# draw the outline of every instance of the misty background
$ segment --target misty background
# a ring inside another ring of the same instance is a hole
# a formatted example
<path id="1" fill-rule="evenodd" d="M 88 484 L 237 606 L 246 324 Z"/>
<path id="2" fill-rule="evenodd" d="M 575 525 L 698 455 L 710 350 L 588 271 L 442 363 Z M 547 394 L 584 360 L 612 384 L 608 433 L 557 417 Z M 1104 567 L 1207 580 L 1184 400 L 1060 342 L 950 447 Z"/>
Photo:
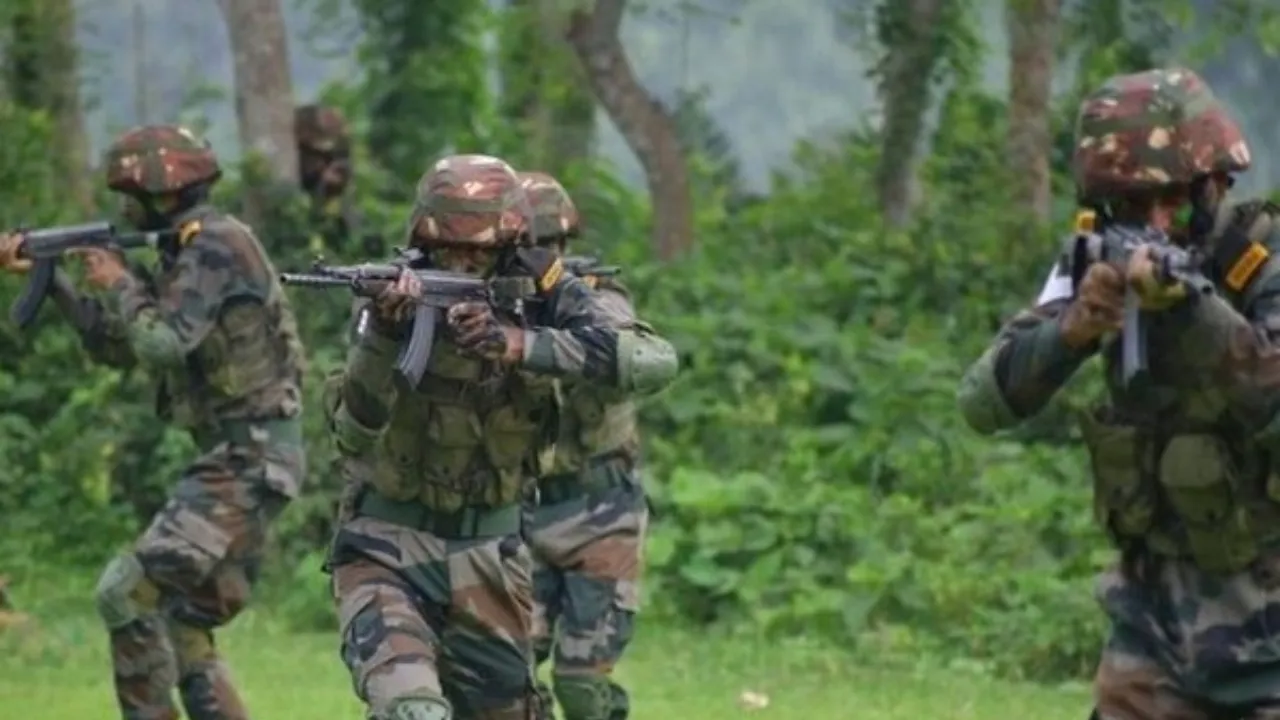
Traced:
<path id="1" fill-rule="evenodd" d="M 639 5 L 625 20 L 622 35 L 633 65 L 645 86 L 661 100 L 671 100 L 679 90 L 707 89 L 706 107 L 733 143 L 748 188 L 767 191 L 771 172 L 787 169 L 796 141 L 816 139 L 877 119 L 878 108 L 865 54 L 858 49 L 857 35 L 841 19 L 840 8 L 858 5 L 838 0 L 699 0 L 696 11 L 682 11 L 682 1 Z M 135 123 L 199 119 L 209 123 L 208 135 L 217 150 L 229 159 L 239 155 L 231 96 L 232 60 L 225 26 L 215 2 L 156 0 L 78 0 L 78 34 L 82 44 L 86 119 L 94 152 L 100 152 L 113 134 Z M 1255 166 L 1238 184 L 1244 192 L 1265 192 L 1280 186 L 1280 166 L 1271 159 L 1280 148 L 1280 100 L 1271 81 L 1280 75 L 1280 63 L 1252 42 L 1229 37 L 1216 57 L 1195 64 L 1241 121 L 1254 150 Z M 360 37 L 346 0 L 284 0 L 295 94 L 298 103 L 312 102 L 327 82 L 356 80 L 355 50 Z M 1007 45 L 1001 3 L 989 3 L 981 18 L 988 54 L 983 76 L 988 88 L 1003 96 L 1008 83 Z M 641 169 L 609 119 L 598 113 L 599 149 L 635 187 L 644 188 Z M 313 28 L 316 6 L 335 8 L 337 21 Z M 1071 76 L 1060 71 L 1058 87 L 1065 87 Z"/>

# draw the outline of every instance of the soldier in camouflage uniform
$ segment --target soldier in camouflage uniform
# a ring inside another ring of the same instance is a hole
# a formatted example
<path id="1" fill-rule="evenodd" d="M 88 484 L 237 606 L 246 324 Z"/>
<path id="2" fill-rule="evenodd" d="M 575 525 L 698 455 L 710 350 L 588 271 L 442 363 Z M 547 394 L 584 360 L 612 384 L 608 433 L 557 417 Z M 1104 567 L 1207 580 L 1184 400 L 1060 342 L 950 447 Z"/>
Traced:
<path id="1" fill-rule="evenodd" d="M 257 576 L 267 527 L 297 493 L 305 470 L 299 421 L 302 354 L 291 312 L 271 263 L 250 228 L 208 204 L 209 189 L 221 173 L 210 146 L 183 127 L 161 125 L 138 128 L 121 135 L 109 148 L 105 160 L 107 186 L 124 197 L 126 219 L 141 230 L 163 232 L 160 267 L 147 279 L 127 269 L 116 254 L 97 250 L 84 253 L 88 282 L 109 294 L 107 304 L 79 295 L 65 275 L 56 279 L 55 301 L 80 332 L 86 348 L 94 358 L 121 367 L 141 364 L 160 381 L 157 406 L 162 417 L 189 430 L 201 452 L 180 478 L 170 498 L 129 551 L 113 560 L 102 574 L 97 591 L 97 607 L 109 631 L 115 686 L 122 716 L 129 720 L 176 720 L 180 716 L 170 694 L 176 684 L 188 718 L 195 720 L 242 720 L 249 716 L 215 647 L 213 632 L 244 609 Z M 17 256 L 21 235 L 0 237 L 0 265 L 22 272 L 29 264 Z"/>
<path id="2" fill-rule="evenodd" d="M 351 149 L 351 135 L 349 125 L 340 111 L 333 107 L 313 104 L 298 107 L 295 112 L 295 130 L 299 159 L 299 183 L 310 199 L 309 220 L 316 233 L 309 244 L 312 254 L 332 253 L 345 247 L 353 237 L 360 239 L 367 254 L 376 256 L 384 252 L 380 238 L 363 234 L 363 220 L 349 190 L 352 178 Z"/>
<path id="3" fill-rule="evenodd" d="M 673 348 L 646 327 L 600 303 L 582 280 L 567 273 L 553 253 L 516 245 L 527 233 L 527 204 L 514 171 L 505 162 L 488 156 L 464 155 L 442 159 L 420 180 L 407 243 L 423 249 L 435 267 L 485 276 L 496 274 L 528 277 L 539 298 L 527 304 L 524 319 L 501 316 L 487 303 L 462 303 L 447 310 L 425 378 L 407 395 L 392 383 L 392 368 L 419 286 L 408 272 L 364 310 L 332 415 L 332 432 L 352 482 L 358 486 L 334 543 L 331 561 L 341 624 L 342 654 L 371 718 L 382 720 L 522 720 L 540 716 L 531 669 L 532 565 L 521 535 L 521 499 L 525 480 L 555 417 L 555 386 L 591 388 L 610 396 L 656 393 L 673 379 L 678 365 Z"/>
<path id="4" fill-rule="evenodd" d="M 1216 295 L 1190 295 L 1156 281 L 1149 249 L 1140 248 L 1125 268 L 1099 262 L 1090 266 L 1077 287 L 1056 268 L 1035 305 L 1013 318 L 963 377 L 958 402 L 968 423 L 983 434 L 1009 428 L 1034 415 L 1086 359 L 1100 353 L 1106 366 L 1109 402 L 1081 417 L 1094 479 L 1096 517 L 1120 552 L 1117 565 L 1100 576 L 1096 593 L 1112 625 L 1095 679 L 1096 718 L 1104 720 L 1208 720 L 1216 718 L 1280 718 L 1280 625 L 1272 626 L 1280 616 L 1280 333 L 1280 209 L 1265 202 L 1230 203 L 1224 198 L 1234 173 L 1246 170 L 1252 161 L 1238 126 L 1194 72 L 1174 68 L 1115 77 L 1085 99 L 1077 123 L 1073 170 L 1081 201 L 1102 222 L 1159 228 L 1176 241 L 1206 253 L 1205 274 L 1216 284 Z M 1150 382 L 1128 389 L 1122 382 L 1116 331 L 1121 328 L 1126 287 L 1141 299 L 1148 341 Z"/>
<path id="5" fill-rule="evenodd" d="M 632 637 L 639 596 L 644 538 L 650 515 L 639 474 L 640 444 L 635 403 L 618 392 L 611 396 L 585 388 L 566 387 L 562 393 L 552 464 L 538 480 L 537 504 L 526 532 L 535 560 L 534 582 L 535 596 L 534 641 L 536 663 L 540 665 L 555 653 L 551 687 L 566 720 L 624 720 L 630 712 L 627 692 L 610 677 Z M 567 192 L 554 178 L 542 173 L 519 174 L 534 211 L 534 233 L 537 243 L 563 256 L 569 241 L 579 235 L 579 214 Z M 602 303 L 618 316 L 638 324 L 629 291 L 613 277 L 587 277 Z"/>

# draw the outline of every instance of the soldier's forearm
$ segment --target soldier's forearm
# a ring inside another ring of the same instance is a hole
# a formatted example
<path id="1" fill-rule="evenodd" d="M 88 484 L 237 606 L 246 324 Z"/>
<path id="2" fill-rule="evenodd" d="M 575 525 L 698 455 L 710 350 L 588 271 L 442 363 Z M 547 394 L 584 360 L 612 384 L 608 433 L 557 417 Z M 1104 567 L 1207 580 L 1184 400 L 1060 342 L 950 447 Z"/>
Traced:
<path id="1" fill-rule="evenodd" d="M 646 395 L 660 391 L 673 381 L 678 370 L 678 357 L 673 345 L 658 336 L 640 330 L 597 327 L 557 329 L 543 327 L 526 331 L 522 368 L 532 372 L 583 382 L 626 395 Z"/>
<path id="2" fill-rule="evenodd" d="M 1280 447 L 1280 293 L 1259 300 L 1253 321 L 1240 313 L 1224 299 L 1217 296 L 1201 296 L 1190 310 L 1179 344 L 1205 359 L 1205 366 L 1222 378 L 1226 385 L 1233 415 L 1251 431 L 1275 437 Z"/>
<path id="3" fill-rule="evenodd" d="M 72 326 L 80 337 L 82 346 L 94 361 L 114 367 L 126 368 L 137 362 L 128 341 L 124 326 L 117 317 L 109 315 L 100 301 L 81 295 L 72 282 L 61 270 L 56 270 L 51 295 L 59 311 Z"/>
<path id="4" fill-rule="evenodd" d="M 960 409 L 968 424 L 977 431 L 986 434 L 1014 427 L 1043 408 L 1087 358 L 1097 351 L 1095 347 L 1080 349 L 1070 347 L 1063 341 L 1057 314 L 1026 312 L 1011 321 L 987 350 L 964 374 L 957 397 Z"/>

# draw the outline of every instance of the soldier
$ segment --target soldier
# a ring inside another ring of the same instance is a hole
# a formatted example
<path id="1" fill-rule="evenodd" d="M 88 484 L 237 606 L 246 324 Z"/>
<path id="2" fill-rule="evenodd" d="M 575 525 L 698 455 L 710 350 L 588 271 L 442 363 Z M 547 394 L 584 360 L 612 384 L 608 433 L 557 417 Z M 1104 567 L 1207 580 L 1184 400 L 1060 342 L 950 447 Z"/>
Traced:
<path id="1" fill-rule="evenodd" d="M 1280 643 L 1272 624 L 1280 611 L 1280 476 L 1274 463 L 1280 449 L 1280 264 L 1280 207 L 1259 201 L 1231 204 L 1224 199 L 1234 174 L 1250 167 L 1250 154 L 1237 125 L 1197 75 L 1175 67 L 1115 77 L 1084 100 L 1077 123 L 1073 170 L 1082 205 L 1102 223 L 1155 228 L 1206 255 L 1205 273 L 1218 292 L 1203 296 L 1157 282 L 1149 246 L 1140 247 L 1125 268 L 1095 262 L 1074 289 L 1060 269 L 1052 272 L 1035 306 L 1009 321 L 986 352 L 966 371 L 957 396 L 966 421 L 982 434 L 1012 427 L 1033 416 L 1088 357 L 1101 353 L 1106 367 L 1109 403 L 1081 417 L 1094 478 L 1096 516 L 1120 553 L 1117 564 L 1099 577 L 1098 598 L 1111 626 L 1095 680 L 1095 717 L 1104 720 L 1184 720 L 1280 717 Z M 1150 382 L 1127 389 L 1120 375 L 1120 352 L 1113 334 L 1122 327 L 1126 287 L 1140 297 L 1148 340 Z"/>
<path id="2" fill-rule="evenodd" d="M 297 493 L 305 469 L 299 420 L 302 355 L 291 311 L 269 259 L 249 228 L 208 204 L 209 190 L 222 174 L 210 146 L 183 127 L 161 125 L 136 128 L 115 139 L 105 157 L 107 187 L 123 196 L 126 221 L 142 230 L 162 232 L 161 264 L 149 281 L 128 270 L 115 253 L 97 250 L 84 252 L 88 283 L 110 294 L 108 305 L 78 294 L 66 276 L 57 277 L 55 300 L 80 333 L 86 348 L 95 359 L 122 367 L 139 364 L 157 376 L 160 416 L 189 429 L 202 454 L 186 469 L 167 502 L 131 549 L 108 564 L 97 586 L 97 608 L 108 629 L 118 703 L 124 719 L 179 719 L 170 693 L 177 684 L 187 716 L 195 720 L 243 720 L 248 714 L 216 649 L 212 630 L 229 622 L 245 607 L 258 574 L 267 527 Z M 0 265 L 21 272 L 30 264 L 17 256 L 21 234 L 0 237 Z"/>
<path id="3" fill-rule="evenodd" d="M 411 394 L 399 394 L 391 381 L 393 361 L 415 298 L 423 291 L 414 275 L 406 272 L 364 309 L 332 414 L 332 434 L 357 491 L 347 507 L 330 556 L 342 632 L 342 655 L 372 719 L 521 720 L 540 715 L 531 671 L 532 566 L 521 536 L 521 498 L 525 479 L 554 418 L 554 385 L 591 387 L 611 396 L 655 393 L 669 383 L 678 369 L 674 349 L 648 329 L 598 302 L 583 281 L 565 272 L 555 254 L 516 245 L 527 233 L 527 205 L 514 170 L 499 158 L 462 154 L 442 159 L 420 179 L 407 242 L 425 251 L 434 267 L 484 276 L 498 274 L 530 277 L 539 295 L 522 319 L 499 314 L 487 303 L 463 303 L 448 309 L 425 378 Z"/>
<path id="4" fill-rule="evenodd" d="M 362 219 L 349 190 L 352 176 L 350 127 L 339 109 L 323 105 L 311 104 L 298 107 L 295 112 L 295 132 L 299 158 L 299 183 L 310 199 L 310 220 L 317 233 L 309 243 L 312 254 L 332 253 L 346 247 L 350 239 L 359 238 L 365 253 L 376 256 L 384 252 L 380 237 L 363 234 Z"/>
<path id="5" fill-rule="evenodd" d="M 639 597 L 643 544 L 650 513 L 639 475 L 640 445 L 635 404 L 622 394 L 607 395 L 590 389 L 569 387 L 562 394 L 552 465 L 538 481 L 537 504 L 526 532 L 535 560 L 534 581 L 535 596 L 534 643 L 536 663 L 540 665 L 555 653 L 551 687 L 566 720 L 625 720 L 630 711 L 627 691 L 611 679 L 612 671 L 632 638 Z M 519 174 L 534 211 L 534 235 L 538 244 L 563 256 L 570 240 L 580 235 L 579 213 L 565 189 L 550 175 L 529 172 Z M 629 291 L 613 277 L 588 278 L 602 302 L 615 314 L 638 324 Z"/>

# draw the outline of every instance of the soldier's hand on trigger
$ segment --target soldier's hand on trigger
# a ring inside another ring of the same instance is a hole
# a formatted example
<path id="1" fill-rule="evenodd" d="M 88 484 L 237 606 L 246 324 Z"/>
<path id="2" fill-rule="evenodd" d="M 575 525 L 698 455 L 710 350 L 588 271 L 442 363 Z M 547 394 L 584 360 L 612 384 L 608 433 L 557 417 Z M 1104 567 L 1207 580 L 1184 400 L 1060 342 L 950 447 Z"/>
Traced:
<path id="1" fill-rule="evenodd" d="M 410 319 L 413 315 L 417 302 L 422 298 L 422 284 L 414 273 L 402 271 L 395 282 L 386 285 L 373 300 L 373 308 L 379 319 L 389 324 L 397 324 Z"/>
<path id="2" fill-rule="evenodd" d="M 1118 268 L 1106 263 L 1095 263 L 1089 267 L 1081 281 L 1074 300 L 1067 306 L 1060 320 L 1060 327 L 1063 340 L 1071 347 L 1083 348 L 1098 340 L 1106 333 L 1121 330 L 1123 319 L 1125 288 L 1125 277 Z"/>
<path id="3" fill-rule="evenodd" d="M 1151 311 L 1165 310 L 1179 303 L 1187 297 L 1185 286 L 1180 283 L 1166 284 L 1159 279 L 1157 262 L 1152 257 L 1152 245 L 1144 244 L 1135 249 L 1126 269 L 1126 280 L 1141 300 L 1141 309 Z"/>
<path id="4" fill-rule="evenodd" d="M 22 273 L 28 271 L 32 266 L 31 260 L 19 257 L 19 252 L 24 239 L 22 233 L 9 233 L 0 235 L 0 268 L 16 273 Z"/>
<path id="5" fill-rule="evenodd" d="M 464 353 L 478 358 L 511 364 L 517 362 L 523 355 L 523 330 L 502 323 L 495 315 L 491 306 L 481 302 L 463 302 L 450 307 L 447 313 L 447 323 L 454 341 Z"/>

